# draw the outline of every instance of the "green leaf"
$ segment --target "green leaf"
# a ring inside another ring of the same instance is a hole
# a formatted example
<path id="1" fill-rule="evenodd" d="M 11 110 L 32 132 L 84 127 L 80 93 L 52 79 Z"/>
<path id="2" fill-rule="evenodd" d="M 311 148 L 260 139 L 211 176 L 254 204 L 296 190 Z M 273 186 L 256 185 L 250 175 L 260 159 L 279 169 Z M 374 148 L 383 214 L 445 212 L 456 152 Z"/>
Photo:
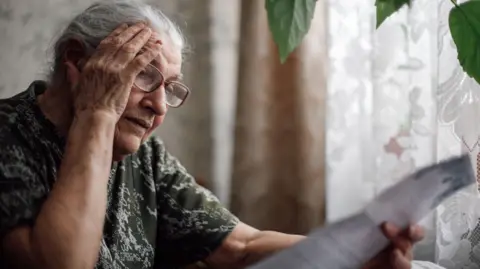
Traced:
<path id="1" fill-rule="evenodd" d="M 316 0 L 266 0 L 265 7 L 267 11 L 269 26 L 271 32 L 274 40 L 278 47 L 281 63 L 285 62 L 289 54 L 300 44 L 310 27 L 315 8 Z"/>
<path id="2" fill-rule="evenodd" d="M 449 17 L 449 24 L 452 37 L 456 45 L 458 54 L 458 59 L 463 69 L 469 76 L 473 78 L 480 84 L 480 0 L 472 0 L 455 6 L 450 12 Z"/>
<path id="3" fill-rule="evenodd" d="M 375 4 L 376 8 L 376 14 L 377 28 L 390 16 L 394 13 L 398 11 L 399 9 L 405 5 L 409 5 L 411 4 L 411 0 L 376 0 Z"/>

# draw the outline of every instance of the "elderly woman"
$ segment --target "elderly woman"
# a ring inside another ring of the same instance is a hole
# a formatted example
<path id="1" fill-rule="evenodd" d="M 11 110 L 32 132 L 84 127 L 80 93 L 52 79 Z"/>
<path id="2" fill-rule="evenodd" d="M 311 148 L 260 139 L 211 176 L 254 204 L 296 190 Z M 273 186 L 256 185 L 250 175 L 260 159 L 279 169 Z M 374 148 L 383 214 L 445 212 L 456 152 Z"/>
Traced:
<path id="1" fill-rule="evenodd" d="M 2 245 L 1 260 L 9 268 L 83 268 L 176 268 L 198 262 L 213 268 L 238 268 L 246 266 L 301 240 L 303 236 L 258 230 L 241 222 L 219 203 L 211 193 L 194 183 L 193 179 L 175 158 L 168 153 L 160 140 L 149 136 L 163 121 L 168 109 L 181 106 L 189 94 L 189 88 L 180 82 L 184 41 L 176 26 L 159 11 L 136 1 L 117 1 L 94 4 L 73 19 L 56 42 L 54 63 L 49 81 L 35 81 L 23 92 L 13 97 L 0 101 L 0 237 Z M 421 236 L 421 229 L 414 229 L 402 234 L 393 226 L 384 232 L 392 241 L 392 247 L 368 264 L 366 268 L 410 268 L 411 244 Z"/>

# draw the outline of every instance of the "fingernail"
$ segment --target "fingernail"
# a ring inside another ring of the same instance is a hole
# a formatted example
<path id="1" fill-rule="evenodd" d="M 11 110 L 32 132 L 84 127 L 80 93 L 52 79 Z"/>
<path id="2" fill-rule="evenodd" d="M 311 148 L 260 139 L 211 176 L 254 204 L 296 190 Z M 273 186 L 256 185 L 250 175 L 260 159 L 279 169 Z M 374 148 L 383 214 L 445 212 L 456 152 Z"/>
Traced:
<path id="1" fill-rule="evenodd" d="M 154 43 L 162 45 L 163 44 L 161 40 L 156 40 L 156 42 Z"/>

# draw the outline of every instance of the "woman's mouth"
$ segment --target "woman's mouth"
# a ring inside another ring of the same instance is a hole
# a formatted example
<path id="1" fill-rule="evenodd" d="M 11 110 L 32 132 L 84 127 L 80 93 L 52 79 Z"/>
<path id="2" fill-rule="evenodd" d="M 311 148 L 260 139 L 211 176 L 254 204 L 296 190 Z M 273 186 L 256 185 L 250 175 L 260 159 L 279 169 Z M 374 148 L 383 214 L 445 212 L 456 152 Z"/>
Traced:
<path id="1" fill-rule="evenodd" d="M 151 121 L 148 121 L 141 119 L 129 117 L 126 117 L 125 119 L 145 129 L 150 129 L 152 125 L 150 122 Z"/>

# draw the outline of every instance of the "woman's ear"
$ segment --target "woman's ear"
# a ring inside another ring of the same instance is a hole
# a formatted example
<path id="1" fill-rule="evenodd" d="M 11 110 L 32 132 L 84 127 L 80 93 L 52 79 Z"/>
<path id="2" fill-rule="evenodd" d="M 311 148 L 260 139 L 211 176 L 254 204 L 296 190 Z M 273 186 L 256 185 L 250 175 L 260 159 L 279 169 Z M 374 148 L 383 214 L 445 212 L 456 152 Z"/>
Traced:
<path id="1" fill-rule="evenodd" d="M 75 89 L 77 86 L 80 79 L 81 74 L 80 71 L 77 66 L 74 65 L 70 62 L 65 62 L 66 74 L 66 78 L 69 84 L 71 85 L 71 89 Z"/>
<path id="2" fill-rule="evenodd" d="M 81 71 L 85 62 L 85 58 L 87 57 L 87 52 L 84 43 L 77 39 L 70 39 L 62 44 L 61 50 L 63 53 L 62 58 L 65 69 L 66 80 L 74 87 L 75 87 L 80 77 Z"/>
<path id="3" fill-rule="evenodd" d="M 85 60 L 88 55 L 87 54 L 86 45 L 85 47 L 84 43 L 77 39 L 70 39 L 63 44 L 63 62 L 65 63 L 69 63 L 75 66 L 80 70 L 81 70 L 84 64 Z"/>

